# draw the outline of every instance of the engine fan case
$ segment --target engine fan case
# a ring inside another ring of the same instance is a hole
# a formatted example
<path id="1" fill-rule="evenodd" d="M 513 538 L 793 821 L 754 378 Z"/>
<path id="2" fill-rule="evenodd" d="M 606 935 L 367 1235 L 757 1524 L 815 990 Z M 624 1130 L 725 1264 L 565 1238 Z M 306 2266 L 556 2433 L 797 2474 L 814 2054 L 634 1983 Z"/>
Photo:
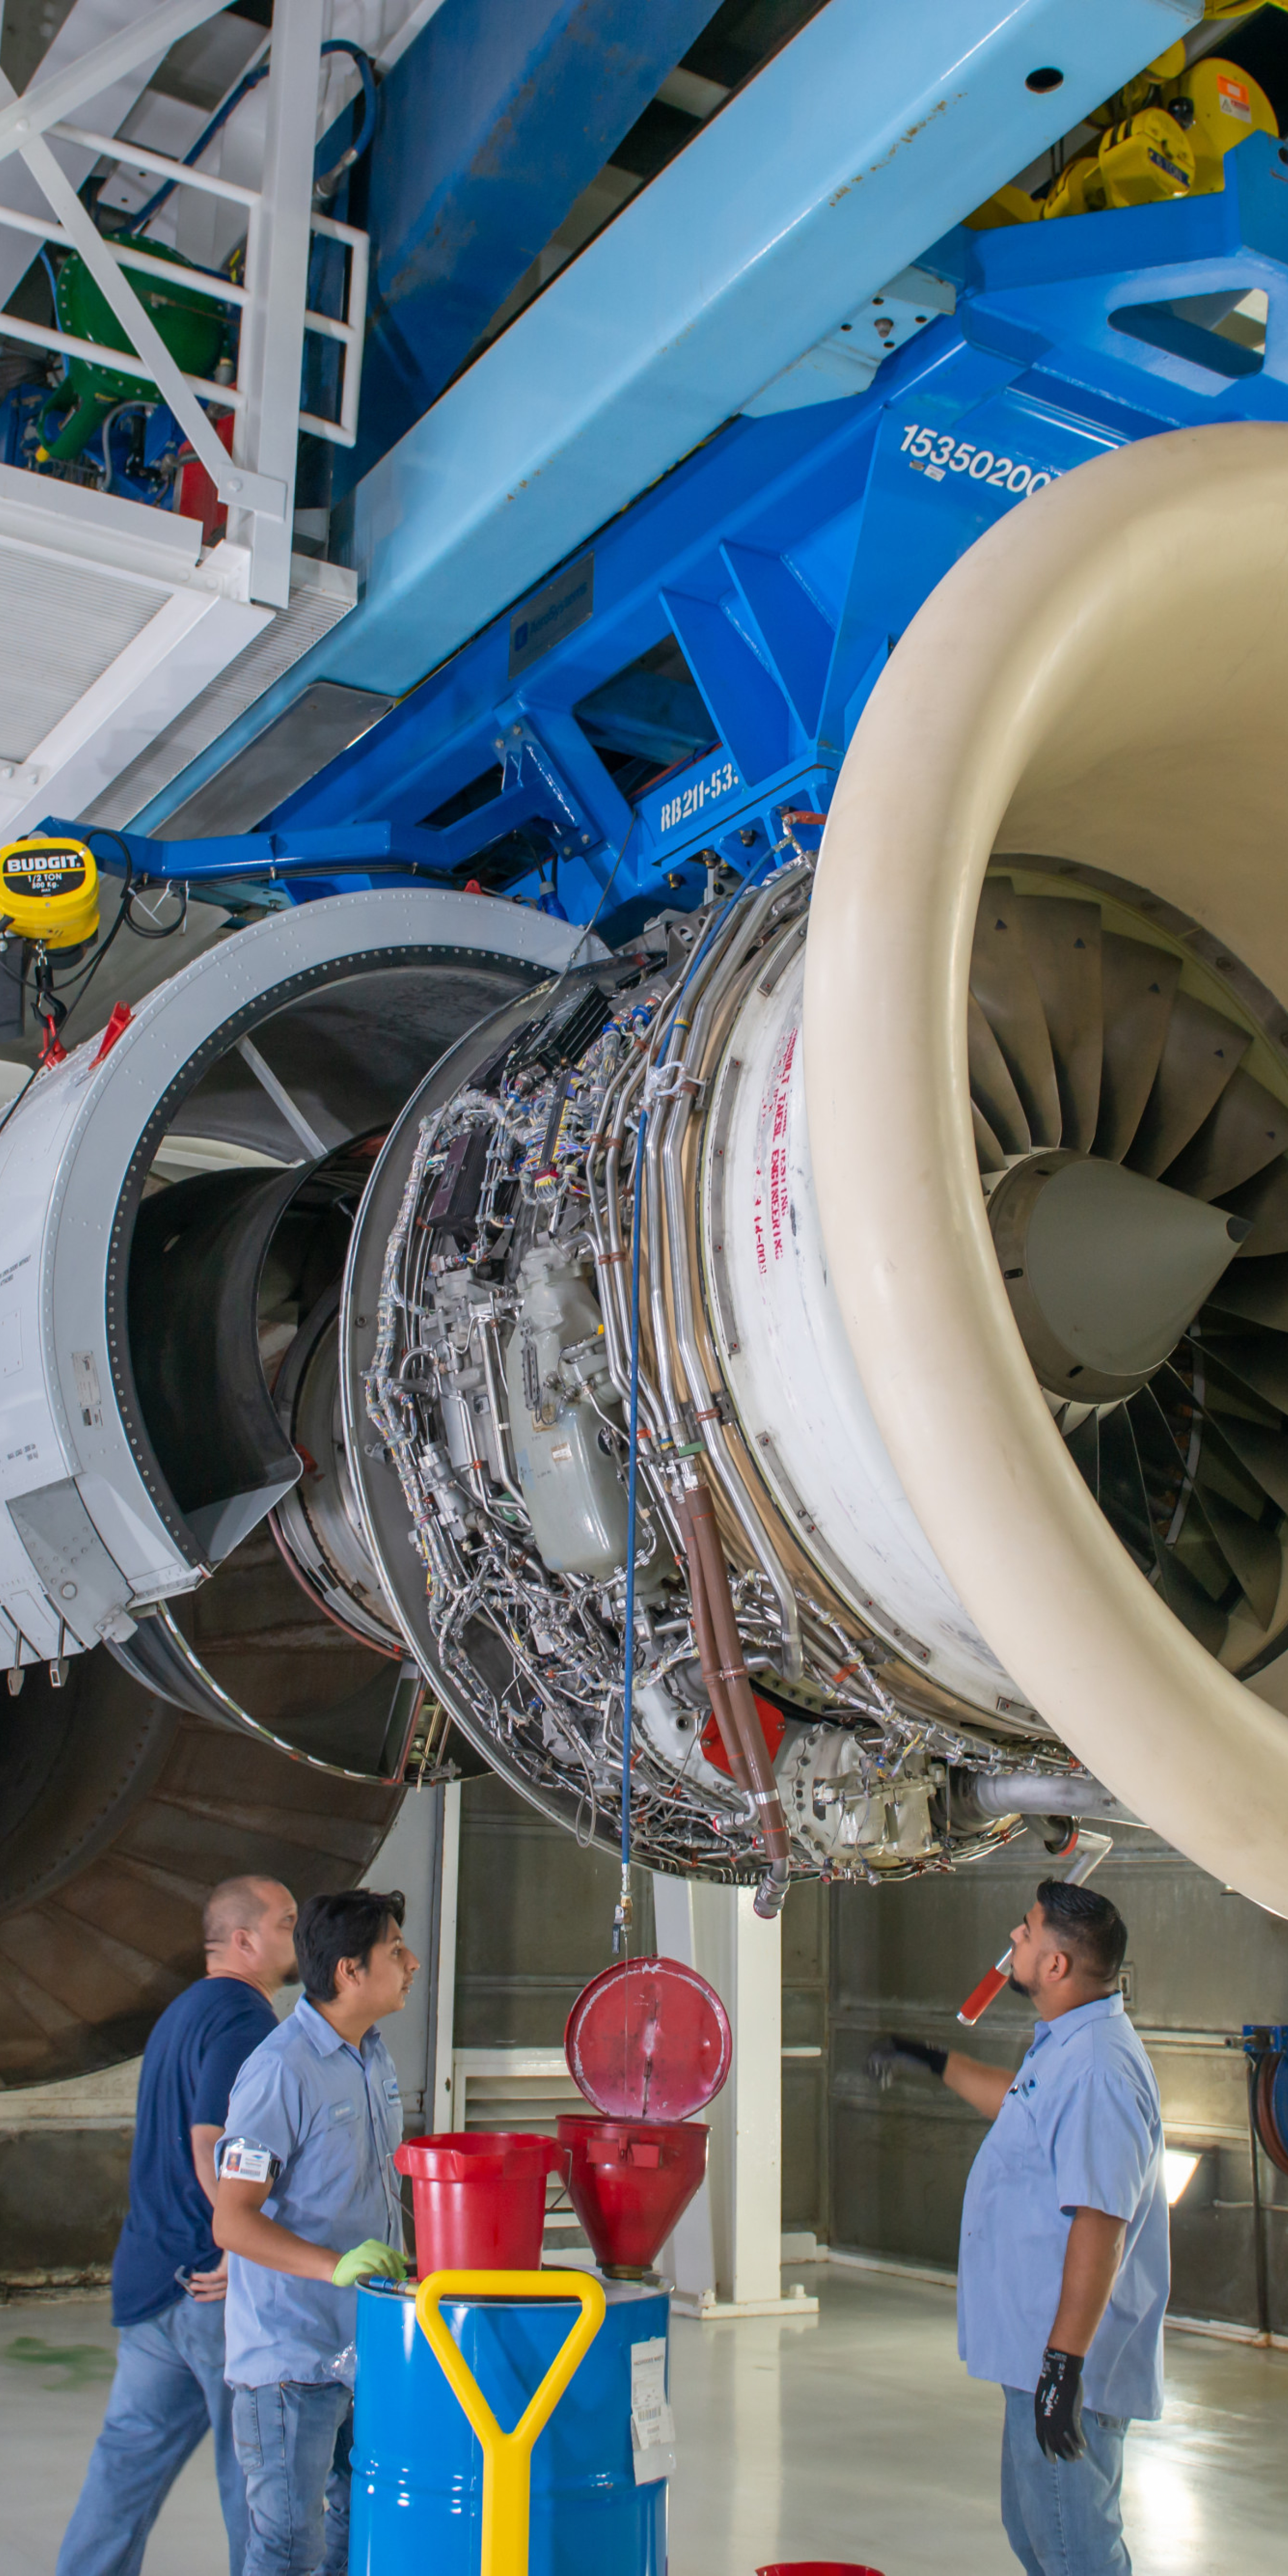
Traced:
<path id="1" fill-rule="evenodd" d="M 717 1075 L 703 1168 L 703 1266 L 709 1286 L 708 1305 L 724 1376 L 758 1467 L 806 1554 L 859 1616 L 944 1688 L 985 1714 L 1014 1708 L 1020 1696 L 958 1600 L 899 1483 L 853 1358 L 828 1271 L 811 1168 L 801 1045 L 804 958 L 799 949 L 767 995 L 755 985 L 738 1013 Z"/>
<path id="2" fill-rule="evenodd" d="M 1064 858 L 1148 888 L 1248 965 L 1288 1007 L 1288 906 L 1283 881 L 1282 818 L 1288 798 L 1288 630 L 1281 609 L 1288 549 L 1288 428 L 1243 424 L 1168 433 L 1080 467 L 999 524 L 952 570 L 910 626 L 872 696 L 846 758 L 825 838 L 808 945 L 804 1045 L 810 1139 L 823 1234 L 845 1329 L 887 1450 L 928 1540 L 978 1627 L 1065 1742 L 1129 1807 L 1207 1871 L 1274 1912 L 1288 1914 L 1288 1719 L 1258 1695 L 1283 1689 L 1272 1668 L 1253 1692 L 1204 1653 L 1129 1559 L 1083 1484 L 1045 1405 L 1011 1315 L 984 1213 L 972 1136 L 966 1039 L 968 968 L 981 884 L 993 850 Z"/>

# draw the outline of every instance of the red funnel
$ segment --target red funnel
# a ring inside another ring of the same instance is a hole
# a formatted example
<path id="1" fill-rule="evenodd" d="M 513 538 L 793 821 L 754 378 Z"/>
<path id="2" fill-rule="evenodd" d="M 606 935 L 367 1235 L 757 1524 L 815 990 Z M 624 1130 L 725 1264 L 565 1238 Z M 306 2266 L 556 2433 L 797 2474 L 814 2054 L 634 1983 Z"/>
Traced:
<path id="1" fill-rule="evenodd" d="M 568 2152 L 568 2193 L 601 2270 L 611 2278 L 638 2278 L 650 2265 L 699 2188 L 704 2176 L 709 2132 L 704 2124 L 599 2119 L 562 2114 L 558 2122 L 559 2145 Z"/>

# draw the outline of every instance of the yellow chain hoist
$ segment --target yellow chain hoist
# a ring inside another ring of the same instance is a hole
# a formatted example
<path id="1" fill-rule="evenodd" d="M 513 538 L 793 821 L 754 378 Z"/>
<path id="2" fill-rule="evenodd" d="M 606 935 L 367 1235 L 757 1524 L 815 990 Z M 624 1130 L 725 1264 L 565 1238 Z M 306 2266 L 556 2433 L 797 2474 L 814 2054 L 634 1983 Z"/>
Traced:
<path id="1" fill-rule="evenodd" d="M 1087 120 L 1102 131 L 1076 153 L 1039 197 L 1014 184 L 1001 188 L 967 220 L 975 230 L 1105 211 L 1223 190 L 1225 155 L 1255 130 L 1278 136 L 1278 122 L 1266 92 L 1241 66 L 1218 56 L 1203 57 L 1187 69 L 1184 39 L 1169 47 Z M 1229 0 L 1229 6 L 1208 6 L 1208 17 L 1232 20 L 1248 13 L 1248 0 Z"/>
<path id="2" fill-rule="evenodd" d="M 92 852 L 86 844 L 69 838 L 38 835 L 5 846 L 0 852 L 0 931 L 46 949 L 59 950 L 81 945 L 95 934 L 99 917 L 98 869 Z"/>
<path id="3" fill-rule="evenodd" d="M 56 1064 L 66 1055 L 58 1035 L 68 1009 L 55 993 L 50 959 L 52 953 L 81 947 L 95 935 L 99 919 L 99 878 L 94 856 L 88 845 L 72 838 L 36 835 L 0 848 L 0 946 L 15 937 L 33 947 L 33 1006 L 45 1032 L 40 1058 L 42 1065 Z"/>

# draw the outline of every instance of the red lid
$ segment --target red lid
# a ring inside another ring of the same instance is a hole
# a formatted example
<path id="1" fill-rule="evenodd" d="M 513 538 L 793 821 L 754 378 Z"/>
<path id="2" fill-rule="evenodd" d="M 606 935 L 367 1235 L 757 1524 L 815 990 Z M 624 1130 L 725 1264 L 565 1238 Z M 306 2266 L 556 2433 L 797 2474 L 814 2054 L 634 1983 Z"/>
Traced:
<path id="1" fill-rule="evenodd" d="M 611 2119 L 679 2121 L 707 2106 L 724 2084 L 731 2064 L 732 2044 L 728 2018 L 718 1994 L 698 1972 L 672 1959 L 653 1957 L 621 1961 L 590 1982 L 575 2003 L 565 2030 L 565 2054 L 570 2073 L 584 2097 Z"/>

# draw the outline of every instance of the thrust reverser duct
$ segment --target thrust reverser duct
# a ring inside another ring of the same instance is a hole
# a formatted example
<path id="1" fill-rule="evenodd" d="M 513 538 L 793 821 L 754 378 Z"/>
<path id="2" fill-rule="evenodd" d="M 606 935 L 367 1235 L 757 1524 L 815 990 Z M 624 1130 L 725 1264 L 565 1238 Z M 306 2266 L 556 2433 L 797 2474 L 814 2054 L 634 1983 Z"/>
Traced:
<path id="1" fill-rule="evenodd" d="M 1282 1665 L 1243 1685 L 1208 1655 L 1126 1553 L 1088 1493 L 1045 1402 L 1011 1309 L 981 1195 L 968 1084 L 967 990 L 981 889 L 992 854 L 1032 854 L 1136 885 L 1198 926 L 1193 945 L 1220 970 L 1224 943 L 1282 1000 L 1288 999 L 1288 906 L 1283 889 L 1282 818 L 1288 796 L 1288 640 L 1281 611 L 1288 545 L 1288 430 L 1268 424 L 1169 433 L 1079 469 L 984 537 L 946 578 L 908 629 L 869 703 L 841 774 L 818 876 L 806 965 L 805 1046 L 811 1151 L 823 1232 L 845 1328 L 886 1445 L 924 1532 L 978 1627 L 1062 1739 L 1119 1798 L 1206 1870 L 1273 1911 L 1288 1912 L 1288 1719 L 1266 1700 L 1283 1694 Z"/>
<path id="2" fill-rule="evenodd" d="M 200 1967 L 200 1905 L 214 1881 L 247 1868 L 287 1879 L 300 1895 L 362 1875 L 398 1811 L 406 1762 L 437 1758 L 442 1738 L 362 1547 L 335 1422 L 335 1312 L 350 1223 L 381 1138 L 429 1063 L 499 1002 L 562 969 L 581 934 L 518 908 L 422 890 L 338 896 L 236 931 L 155 990 L 106 1054 L 93 1039 L 39 1079 L 0 1123 L 0 1708 L 0 2085 L 56 2080 L 138 2050 L 157 2014 Z M 192 1139 L 219 1167 L 179 1178 Z"/>

